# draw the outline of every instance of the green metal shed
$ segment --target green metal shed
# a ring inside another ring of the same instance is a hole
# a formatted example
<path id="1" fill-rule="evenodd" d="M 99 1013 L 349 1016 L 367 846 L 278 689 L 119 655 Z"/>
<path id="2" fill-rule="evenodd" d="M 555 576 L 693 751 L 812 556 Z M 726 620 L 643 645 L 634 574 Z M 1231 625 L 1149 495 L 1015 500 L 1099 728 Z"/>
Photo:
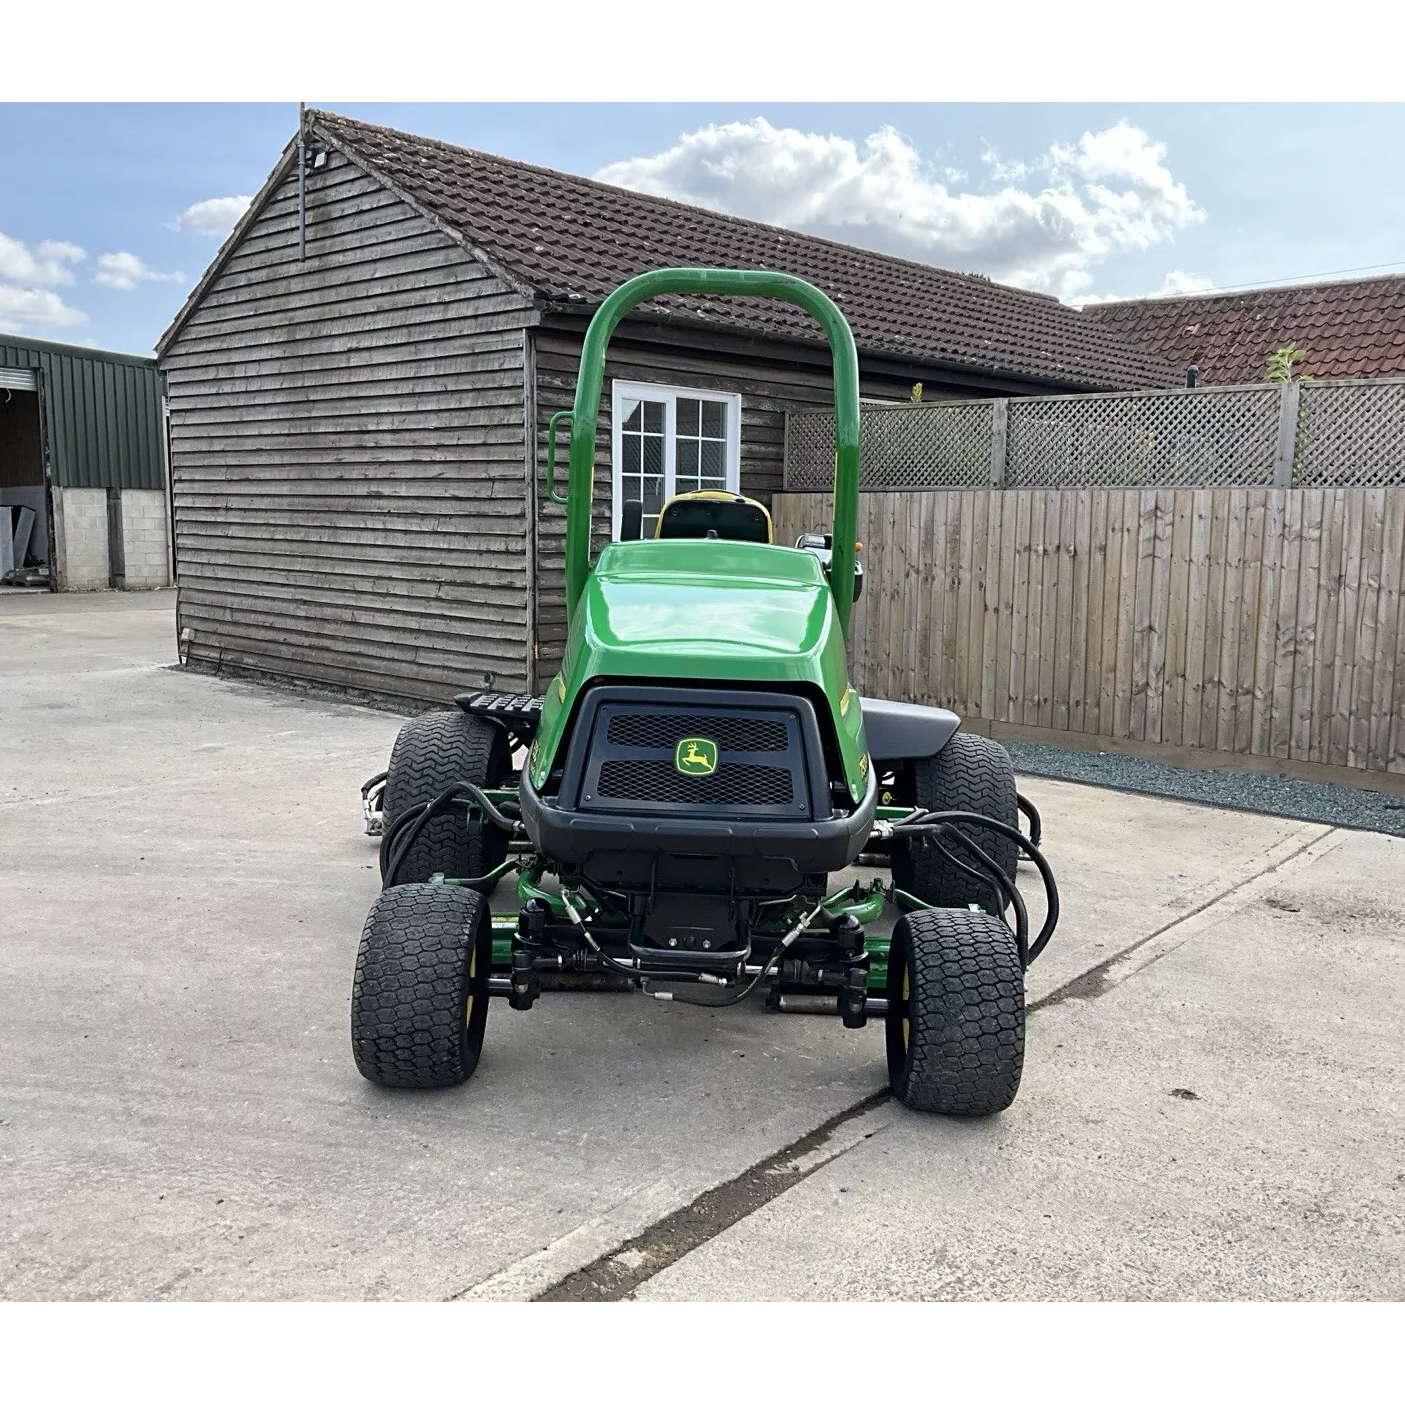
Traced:
<path id="1" fill-rule="evenodd" d="M 154 359 L 0 334 L 0 572 L 62 590 L 168 584 L 169 516 L 162 379 Z"/>

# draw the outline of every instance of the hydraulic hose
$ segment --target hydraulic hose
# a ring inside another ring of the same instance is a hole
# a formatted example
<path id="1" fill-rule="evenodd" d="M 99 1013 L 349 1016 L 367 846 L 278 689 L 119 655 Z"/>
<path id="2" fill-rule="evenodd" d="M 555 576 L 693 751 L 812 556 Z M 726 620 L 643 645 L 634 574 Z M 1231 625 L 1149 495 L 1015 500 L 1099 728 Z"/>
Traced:
<path id="1" fill-rule="evenodd" d="M 1019 810 L 1024 813 L 1029 822 L 1029 839 L 1036 847 L 1042 843 L 1042 819 L 1039 811 L 1032 801 L 1022 794 L 1017 793 L 1016 799 Z"/>
<path id="2" fill-rule="evenodd" d="M 647 972 L 641 971 L 638 966 L 622 962 L 605 952 L 595 939 L 573 902 L 569 892 L 563 888 L 561 895 L 563 905 L 570 920 L 580 932 L 584 941 L 604 964 L 636 979 L 642 979 L 646 976 L 674 981 L 710 983 L 724 983 L 720 978 L 707 973 L 665 968 Z"/>
<path id="3" fill-rule="evenodd" d="M 522 832 L 521 824 L 498 809 L 479 786 L 463 780 L 448 787 L 432 800 L 407 809 L 385 830 L 380 850 L 380 868 L 383 886 L 387 888 L 395 885 L 400 866 L 429 821 L 439 815 L 450 813 L 456 807 L 466 809 L 473 804 L 481 809 L 488 822 L 514 836 Z M 477 878 L 462 880 L 471 884 L 488 876 L 482 874 Z"/>
<path id="4" fill-rule="evenodd" d="M 957 859 L 945 847 L 945 842 L 954 841 L 967 851 L 973 859 L 986 870 L 986 876 L 992 879 L 1002 900 L 1002 910 L 1007 904 L 1013 907 L 1016 919 L 1015 933 L 1022 969 L 1027 968 L 1030 960 L 1029 947 L 1028 914 L 1025 903 L 1017 887 L 1000 868 L 999 864 L 968 836 L 953 827 L 944 827 L 939 831 L 936 843 L 948 860 L 970 873 L 976 872 Z"/>
<path id="5" fill-rule="evenodd" d="M 760 970 L 745 987 L 721 1000 L 697 1000 L 678 992 L 653 992 L 655 998 L 700 1006 L 707 1008 L 723 1008 L 737 1004 L 749 997 L 770 974 L 782 953 L 807 929 L 809 925 L 823 910 L 823 901 L 803 917 L 784 935 Z"/>
<path id="6" fill-rule="evenodd" d="M 1038 870 L 1044 884 L 1046 899 L 1046 914 L 1038 936 L 1028 945 L 1023 964 L 1030 964 L 1042 953 L 1052 936 L 1059 918 L 1059 896 L 1052 870 L 1035 842 L 1018 828 L 984 815 L 966 811 L 919 811 L 901 821 L 881 821 L 875 828 L 885 837 L 903 837 L 934 836 L 939 841 L 955 837 L 968 838 L 947 827 L 955 823 L 984 828 L 1009 838 Z M 1013 892 L 1014 886 L 1002 872 L 999 879 Z M 990 856 L 981 851 L 984 858 L 997 868 Z M 1021 904 L 1015 905 L 1018 925 Z"/>

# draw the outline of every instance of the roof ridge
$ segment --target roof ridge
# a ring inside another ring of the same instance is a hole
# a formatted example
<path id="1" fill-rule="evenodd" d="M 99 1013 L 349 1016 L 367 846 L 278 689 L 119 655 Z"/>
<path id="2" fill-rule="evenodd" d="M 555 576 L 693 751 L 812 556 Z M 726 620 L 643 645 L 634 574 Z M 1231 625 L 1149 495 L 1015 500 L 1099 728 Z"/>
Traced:
<path id="1" fill-rule="evenodd" d="M 818 235 L 765 221 L 737 215 L 708 206 L 642 191 L 473 147 L 469 147 L 320 109 L 307 109 L 307 120 L 325 119 L 391 135 L 463 155 L 467 155 L 585 186 L 592 189 L 624 194 L 630 197 L 677 209 L 702 210 L 719 220 L 753 229 L 774 230 L 785 236 L 876 259 L 888 264 L 904 265 L 926 275 L 935 274 L 1064 307 L 1076 314 L 1081 310 L 1063 302 L 1056 295 L 1001 282 L 983 274 L 963 271 Z"/>
<path id="2" fill-rule="evenodd" d="M 1086 311 L 1133 306 L 1158 306 L 1218 299 L 1246 298 L 1263 294 L 1292 293 L 1303 289 L 1322 288 L 1334 288 L 1392 281 L 1405 281 L 1405 269 L 1394 273 L 1376 274 L 1365 277 L 1311 279 L 1290 283 L 1260 285 L 1235 289 L 1207 289 L 1203 291 L 1163 296 L 1149 295 L 1139 298 L 1111 299 L 1088 305 Z"/>

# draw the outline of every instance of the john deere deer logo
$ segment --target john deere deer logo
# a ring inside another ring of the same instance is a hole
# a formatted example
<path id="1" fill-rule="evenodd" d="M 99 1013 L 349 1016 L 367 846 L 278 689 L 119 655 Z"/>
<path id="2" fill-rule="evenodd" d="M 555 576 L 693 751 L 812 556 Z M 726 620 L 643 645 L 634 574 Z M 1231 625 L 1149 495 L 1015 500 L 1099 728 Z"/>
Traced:
<path id="1" fill-rule="evenodd" d="M 717 768 L 717 745 L 715 741 L 705 738 L 684 738 L 678 741 L 675 750 L 675 769 L 685 775 L 704 776 L 712 774 Z"/>

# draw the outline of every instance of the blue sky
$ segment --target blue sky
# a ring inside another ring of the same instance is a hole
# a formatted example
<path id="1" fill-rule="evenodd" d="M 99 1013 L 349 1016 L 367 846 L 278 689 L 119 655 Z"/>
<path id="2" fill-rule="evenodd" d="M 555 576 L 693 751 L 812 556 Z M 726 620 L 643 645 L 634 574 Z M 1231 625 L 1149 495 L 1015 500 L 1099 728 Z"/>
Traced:
<path id="1" fill-rule="evenodd" d="M 1071 301 L 1308 277 L 1372 265 L 1405 266 L 1405 105 L 1033 104 L 354 104 L 325 99 L 314 105 L 510 156 L 683 198 L 1051 291 Z M 11 105 L 0 106 L 0 330 L 144 354 L 218 247 L 219 234 L 177 225 L 190 207 L 255 192 L 296 124 L 294 105 Z M 216 224 L 225 206 L 206 207 L 205 225 Z"/>

